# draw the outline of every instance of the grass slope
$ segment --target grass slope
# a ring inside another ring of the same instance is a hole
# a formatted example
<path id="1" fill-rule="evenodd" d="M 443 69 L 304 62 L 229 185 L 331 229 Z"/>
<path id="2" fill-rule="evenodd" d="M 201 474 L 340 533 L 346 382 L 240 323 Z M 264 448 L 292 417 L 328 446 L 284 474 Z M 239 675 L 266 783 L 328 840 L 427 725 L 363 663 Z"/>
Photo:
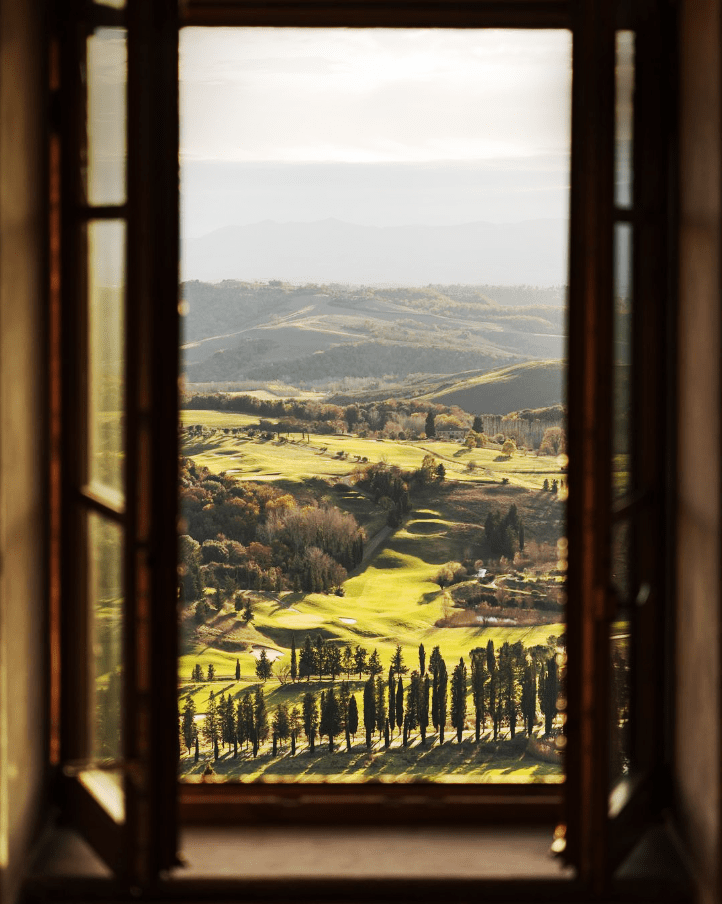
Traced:
<path id="1" fill-rule="evenodd" d="M 564 382 L 566 375 L 566 363 L 560 360 L 546 360 L 520 363 L 441 387 L 420 397 L 447 405 L 457 405 L 470 413 L 503 414 L 525 408 L 546 407 L 562 403 L 565 395 Z"/>

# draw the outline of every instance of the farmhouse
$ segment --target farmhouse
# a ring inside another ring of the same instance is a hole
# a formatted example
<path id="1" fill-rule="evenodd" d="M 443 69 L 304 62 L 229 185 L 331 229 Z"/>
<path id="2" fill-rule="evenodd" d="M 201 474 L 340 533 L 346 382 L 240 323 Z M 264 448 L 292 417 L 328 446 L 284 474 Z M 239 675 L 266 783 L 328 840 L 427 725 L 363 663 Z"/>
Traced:
<path id="1" fill-rule="evenodd" d="M 437 430 L 436 438 L 442 441 L 457 442 L 463 442 L 466 438 L 468 431 L 466 428 L 443 428 Z"/>

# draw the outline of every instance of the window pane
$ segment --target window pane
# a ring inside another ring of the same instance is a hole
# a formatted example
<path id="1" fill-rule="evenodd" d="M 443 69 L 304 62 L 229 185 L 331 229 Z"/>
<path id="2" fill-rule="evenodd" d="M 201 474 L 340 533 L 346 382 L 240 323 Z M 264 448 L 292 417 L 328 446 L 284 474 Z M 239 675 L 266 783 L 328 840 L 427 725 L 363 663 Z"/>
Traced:
<path id="1" fill-rule="evenodd" d="M 126 196 L 126 128 L 127 49 L 126 30 L 117 28 L 99 28 L 87 40 L 87 81 L 88 203 L 92 205 L 124 204 Z"/>
<path id="2" fill-rule="evenodd" d="M 633 560 L 631 545 L 633 535 L 630 522 L 625 520 L 614 524 L 612 528 L 612 571 L 611 578 L 612 584 L 621 598 L 625 603 L 629 601 L 631 592 L 631 586 L 630 567 Z"/>
<path id="3" fill-rule="evenodd" d="M 616 101 L 615 124 L 615 203 L 620 207 L 629 208 L 632 204 L 633 178 L 633 117 L 635 65 L 634 60 L 634 33 L 630 31 L 617 31 L 616 36 Z"/>
<path id="4" fill-rule="evenodd" d="M 613 494 L 616 499 L 626 495 L 632 487 L 631 461 L 632 413 L 632 255 L 632 225 L 618 222 L 614 228 L 614 328 L 613 344 L 614 366 L 614 404 L 612 464 Z"/>
<path id="5" fill-rule="evenodd" d="M 630 609 L 622 609 L 618 617 L 612 625 L 610 637 L 610 746 L 609 785 L 611 791 L 622 778 L 629 774 L 631 762 L 631 733 L 630 728 L 631 684 L 631 651 L 632 615 Z"/>
<path id="6" fill-rule="evenodd" d="M 181 122 L 183 269 L 182 535 L 180 540 L 182 777 L 197 781 L 205 772 L 233 780 L 560 782 L 565 616 L 567 456 L 565 390 L 571 40 L 568 31 L 439 30 L 189 29 L 181 37 Z"/>
<path id="7" fill-rule="evenodd" d="M 123 613 L 122 578 L 122 532 L 119 526 L 95 513 L 88 513 L 87 518 L 88 542 L 88 594 L 89 636 L 91 673 L 90 677 L 91 757 L 96 760 L 109 759 L 118 760 L 122 755 L 121 726 Z"/>
<path id="8" fill-rule="evenodd" d="M 123 300 L 124 288 L 125 224 L 120 221 L 93 221 L 87 226 L 88 246 L 88 433 L 89 448 L 88 481 L 122 501 L 123 489 L 123 444 L 124 368 L 125 341 Z"/>

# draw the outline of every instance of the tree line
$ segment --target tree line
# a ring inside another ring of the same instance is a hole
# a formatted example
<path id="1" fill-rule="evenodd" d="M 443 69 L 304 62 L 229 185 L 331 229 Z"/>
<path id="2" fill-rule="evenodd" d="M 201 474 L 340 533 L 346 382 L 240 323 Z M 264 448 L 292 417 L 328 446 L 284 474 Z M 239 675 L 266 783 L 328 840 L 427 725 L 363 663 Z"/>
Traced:
<path id="1" fill-rule="evenodd" d="M 303 731 L 309 751 L 315 752 L 317 741 L 327 740 L 329 752 L 334 752 L 337 738 L 343 737 L 349 752 L 362 725 L 365 745 L 370 749 L 376 736 L 387 750 L 395 734 L 406 747 L 416 735 L 425 747 L 430 725 L 440 745 L 444 743 L 446 728 L 450 725 L 460 743 L 467 724 L 469 698 L 472 704 L 475 742 L 480 741 L 482 730 L 491 729 L 496 742 L 503 727 L 513 739 L 519 730 L 531 737 L 540 723 L 546 736 L 553 732 L 560 691 L 557 645 L 564 640 L 551 637 L 546 645 L 526 648 L 520 643 L 505 643 L 496 651 L 492 641 L 469 652 L 469 669 L 462 656 L 449 675 L 439 646 L 435 646 L 427 662 L 423 643 L 419 647 L 418 667 L 409 673 L 399 644 L 385 674 L 376 650 L 364 668 L 368 674 L 361 695 L 361 709 L 347 679 L 316 694 L 309 690 L 303 695 L 301 707 L 281 703 L 269 714 L 262 683 L 236 701 L 229 693 L 218 698 L 211 692 L 204 718 L 199 728 L 194 700 L 188 695 L 182 714 L 180 732 L 183 746 L 199 760 L 201 739 L 210 747 L 217 761 L 222 747 L 237 757 L 240 749 L 249 750 L 255 758 L 263 744 L 270 741 L 273 756 L 288 742 L 294 755 Z M 318 652 L 320 637 L 315 643 L 306 637 L 299 662 L 305 662 L 304 653 L 309 657 L 307 666 L 322 678 L 324 671 Z M 363 674 L 360 656 L 353 669 Z M 349 668 L 352 656 L 340 656 Z M 326 665 L 333 681 L 334 665 Z M 300 667 L 292 680 L 303 678 Z"/>

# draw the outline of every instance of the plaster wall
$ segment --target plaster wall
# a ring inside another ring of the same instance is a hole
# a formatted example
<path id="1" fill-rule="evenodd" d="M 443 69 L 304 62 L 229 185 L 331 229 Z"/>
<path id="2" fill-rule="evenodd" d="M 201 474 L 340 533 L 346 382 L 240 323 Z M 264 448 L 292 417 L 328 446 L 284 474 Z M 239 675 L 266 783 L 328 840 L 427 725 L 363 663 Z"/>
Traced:
<path id="1" fill-rule="evenodd" d="M 720 364 L 722 357 L 720 310 L 720 168 L 722 164 L 720 133 L 720 0 L 684 0 L 680 5 L 680 184 L 678 369 L 679 377 L 677 544 L 677 652 L 675 772 L 679 821 L 700 882 L 702 902 L 722 901 L 719 851 L 722 841 L 720 818 L 720 716 L 722 709 L 720 682 L 720 463 L 722 456 L 720 429 Z"/>
<path id="2" fill-rule="evenodd" d="M 43 60 L 41 34 L 41 0 L 0 0 L 0 902 L 11 904 L 17 897 L 18 885 L 43 812 L 45 765 L 45 677 L 44 566 L 45 486 L 43 452 L 43 329 L 45 204 L 43 178 Z"/>

